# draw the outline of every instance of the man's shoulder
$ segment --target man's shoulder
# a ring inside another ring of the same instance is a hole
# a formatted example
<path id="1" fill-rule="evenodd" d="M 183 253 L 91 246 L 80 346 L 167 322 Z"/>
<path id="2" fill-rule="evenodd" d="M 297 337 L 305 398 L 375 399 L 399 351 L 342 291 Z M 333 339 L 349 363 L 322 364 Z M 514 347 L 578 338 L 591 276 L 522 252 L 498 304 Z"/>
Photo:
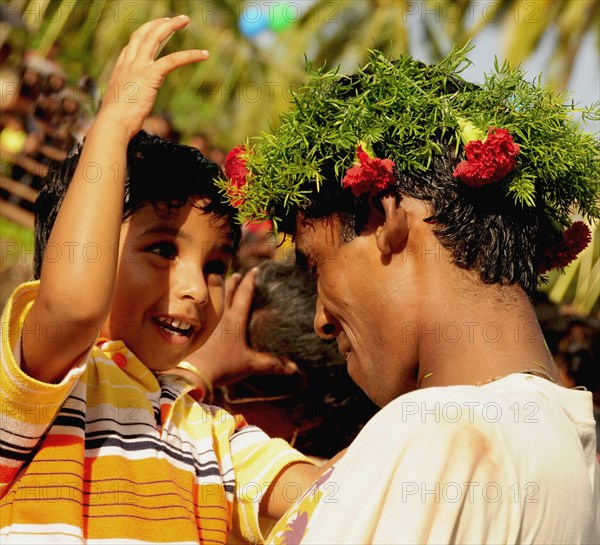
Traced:
<path id="1" fill-rule="evenodd" d="M 568 390 L 541 378 L 520 374 L 511 375 L 485 386 L 459 385 L 426 388 L 410 392 L 397 398 L 384 407 L 364 428 L 368 431 L 371 427 L 371 433 L 380 433 L 384 429 L 388 438 L 401 441 L 408 437 L 431 438 L 464 436 L 515 441 L 522 440 L 526 442 L 537 435 L 549 436 L 552 428 L 558 433 L 583 421 L 593 422 L 591 398 L 588 392 Z"/>

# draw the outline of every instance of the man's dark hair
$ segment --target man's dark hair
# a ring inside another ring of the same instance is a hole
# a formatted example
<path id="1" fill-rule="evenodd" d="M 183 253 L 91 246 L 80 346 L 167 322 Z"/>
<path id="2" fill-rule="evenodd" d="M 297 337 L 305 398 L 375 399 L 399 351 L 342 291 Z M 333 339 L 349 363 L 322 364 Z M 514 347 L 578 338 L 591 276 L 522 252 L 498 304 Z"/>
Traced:
<path id="1" fill-rule="evenodd" d="M 345 362 L 338 350 L 336 342 L 323 340 L 316 335 L 313 328 L 313 322 L 317 293 L 316 282 L 312 276 L 302 271 L 292 263 L 265 260 L 260 263 L 255 282 L 255 292 L 248 327 L 248 343 L 253 349 L 287 357 L 298 365 L 300 372 L 294 376 L 255 376 L 245 380 L 243 386 L 256 392 L 275 394 L 291 393 L 290 398 L 277 404 L 284 404 L 291 418 L 308 424 L 298 436 L 295 445 L 302 452 L 323 457 L 330 457 L 349 445 L 360 430 L 378 409 L 348 375 Z"/>
<path id="2" fill-rule="evenodd" d="M 428 170 L 420 173 L 401 172 L 394 168 L 396 184 L 384 193 L 394 193 L 400 200 L 404 195 L 429 202 L 431 214 L 427 221 L 435 224 L 435 233 L 442 246 L 451 253 L 457 266 L 476 271 L 484 283 L 519 284 L 531 295 L 536 288 L 538 275 L 537 270 L 543 251 L 538 242 L 540 229 L 548 229 L 541 203 L 534 207 L 519 206 L 499 183 L 476 189 L 470 188 L 452 175 L 457 165 L 455 145 L 450 145 L 440 130 L 435 143 L 442 152 L 434 155 Z M 364 195 L 356 197 L 339 183 L 341 174 L 333 172 L 333 159 L 325 162 L 322 168 L 325 178 L 318 191 L 314 185 L 306 194 L 310 204 L 301 211 L 307 218 L 323 218 L 336 213 L 342 221 L 342 243 L 347 242 L 359 234 L 367 222 L 371 197 Z M 342 98 L 353 92 L 362 92 L 358 78 L 354 76 L 343 77 L 331 87 L 330 92 Z M 476 86 L 457 77 L 447 79 L 444 93 L 459 93 L 464 90 L 474 90 Z M 294 231 L 295 215 L 286 215 L 283 209 L 276 212 L 287 220 L 282 223 L 282 230 L 290 235 Z M 381 144 L 373 143 L 373 150 L 376 157 L 386 157 Z M 427 71 L 428 67 L 421 63 L 421 69 Z M 392 134 L 385 138 L 395 138 Z"/>
<path id="3" fill-rule="evenodd" d="M 122 218 L 123 222 L 144 205 L 149 203 L 164 212 L 164 205 L 170 211 L 185 206 L 192 197 L 206 198 L 207 204 L 197 204 L 204 212 L 213 214 L 229 223 L 234 249 L 240 240 L 240 227 L 234 219 L 237 210 L 230 206 L 219 192 L 214 181 L 223 176 L 220 167 L 204 156 L 197 149 L 139 131 L 130 141 L 127 152 L 127 174 Z M 62 163 L 52 163 L 36 201 L 34 278 L 40 278 L 42 260 L 53 225 L 80 158 L 81 147 L 77 146 Z"/>

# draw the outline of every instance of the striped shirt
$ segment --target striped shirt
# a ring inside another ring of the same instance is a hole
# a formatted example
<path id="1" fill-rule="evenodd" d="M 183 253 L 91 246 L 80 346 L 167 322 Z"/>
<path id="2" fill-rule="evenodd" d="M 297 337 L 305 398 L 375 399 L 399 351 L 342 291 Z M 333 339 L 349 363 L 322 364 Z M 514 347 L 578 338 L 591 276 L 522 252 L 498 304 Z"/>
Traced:
<path id="1" fill-rule="evenodd" d="M 258 505 L 268 487 L 281 470 L 291 463 L 308 460 L 282 440 L 269 438 L 261 430 L 219 408 L 200 403 L 191 396 L 192 385 L 176 375 L 154 376 L 121 341 L 108 341 L 94 347 L 80 365 L 74 366 L 60 384 L 45 384 L 30 377 L 20 369 L 20 340 L 22 335 L 52 335 L 52 331 L 23 331 L 24 319 L 36 296 L 37 282 L 20 286 L 10 299 L 3 314 L 0 389 L 2 413 L 0 443 L 0 543 L 181 543 L 222 544 L 231 531 L 250 542 L 263 542 L 258 523 Z"/>

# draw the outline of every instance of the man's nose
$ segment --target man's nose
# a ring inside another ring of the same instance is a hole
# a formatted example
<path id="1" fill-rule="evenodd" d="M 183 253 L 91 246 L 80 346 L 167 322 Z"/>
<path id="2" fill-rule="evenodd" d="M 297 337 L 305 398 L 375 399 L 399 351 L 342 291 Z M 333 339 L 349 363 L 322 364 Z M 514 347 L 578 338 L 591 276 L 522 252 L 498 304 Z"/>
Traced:
<path id="1" fill-rule="evenodd" d="M 341 327 L 338 321 L 329 314 L 322 303 L 319 297 L 317 298 L 314 322 L 314 329 L 317 335 L 323 339 L 328 340 L 336 338 L 339 334 L 341 330 Z"/>

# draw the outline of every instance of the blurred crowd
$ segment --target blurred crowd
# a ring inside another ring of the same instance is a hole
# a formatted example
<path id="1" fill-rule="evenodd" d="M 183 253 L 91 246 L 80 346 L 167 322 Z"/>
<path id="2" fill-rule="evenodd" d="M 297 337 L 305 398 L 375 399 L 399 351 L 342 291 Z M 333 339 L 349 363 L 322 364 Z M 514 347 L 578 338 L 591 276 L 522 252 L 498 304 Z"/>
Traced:
<path id="1" fill-rule="evenodd" d="M 1 170 L 3 175 L 37 191 L 51 161 L 64 159 L 73 145 L 82 142 L 101 101 L 101 90 L 89 74 L 75 80 L 66 73 L 58 60 L 59 49 L 56 43 L 44 58 L 33 51 L 19 51 L 6 41 L 0 47 L 0 146 L 2 158 Z M 226 153 L 212 143 L 206 134 L 193 134 L 185 137 L 174 125 L 168 111 L 148 117 L 143 128 L 148 132 L 171 140 L 180 141 L 195 147 L 222 167 Z M 17 203 L 20 207 L 33 212 L 35 206 L 32 202 L 1 188 L 0 195 L 2 199 Z"/>

